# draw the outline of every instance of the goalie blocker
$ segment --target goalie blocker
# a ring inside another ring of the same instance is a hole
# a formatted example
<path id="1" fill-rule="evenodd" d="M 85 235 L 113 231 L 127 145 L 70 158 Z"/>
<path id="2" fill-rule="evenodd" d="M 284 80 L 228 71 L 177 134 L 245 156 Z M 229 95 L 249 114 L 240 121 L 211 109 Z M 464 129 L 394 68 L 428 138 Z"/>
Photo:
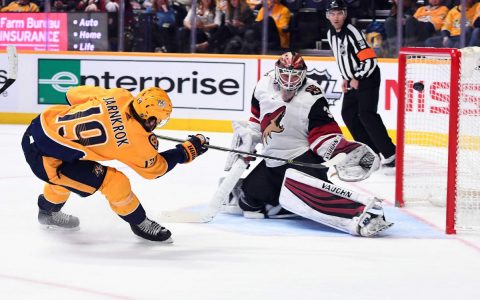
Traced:
<path id="1" fill-rule="evenodd" d="M 308 175 L 299 171 L 292 169 L 288 169 L 285 175 L 281 191 L 279 200 L 282 207 L 298 215 L 350 234 L 368 237 L 373 236 L 393 225 L 394 224 L 385 220 L 381 199 L 365 196 Z"/>

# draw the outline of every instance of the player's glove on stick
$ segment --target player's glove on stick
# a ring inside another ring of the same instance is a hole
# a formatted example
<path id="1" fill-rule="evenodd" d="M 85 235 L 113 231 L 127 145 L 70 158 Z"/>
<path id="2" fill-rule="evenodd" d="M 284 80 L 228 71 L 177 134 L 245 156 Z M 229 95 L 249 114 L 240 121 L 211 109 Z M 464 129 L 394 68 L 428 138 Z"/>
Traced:
<path id="1" fill-rule="evenodd" d="M 183 143 L 176 146 L 177 148 L 183 150 L 185 159 L 184 159 L 183 163 L 187 163 L 190 162 L 200 155 L 204 153 L 208 150 L 209 138 L 201 134 L 196 134 L 195 136 L 189 135 L 188 139 Z"/>
<path id="2" fill-rule="evenodd" d="M 261 142 L 261 134 L 252 128 L 245 122 L 233 122 L 234 135 L 233 135 L 231 148 L 236 150 L 253 153 L 257 144 Z M 239 153 L 230 152 L 228 155 L 227 160 L 225 164 L 224 170 L 229 171 L 236 160 L 241 156 L 246 162 L 253 160 L 255 159 L 250 156 L 238 154 Z"/>

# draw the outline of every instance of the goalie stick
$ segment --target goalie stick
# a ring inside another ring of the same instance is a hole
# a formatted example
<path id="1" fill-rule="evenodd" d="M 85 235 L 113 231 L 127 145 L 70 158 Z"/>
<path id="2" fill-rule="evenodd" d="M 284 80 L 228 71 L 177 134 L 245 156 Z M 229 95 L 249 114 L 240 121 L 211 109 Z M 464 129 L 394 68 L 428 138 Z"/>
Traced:
<path id="1" fill-rule="evenodd" d="M 340 153 L 333 158 L 326 162 L 318 164 L 301 162 L 290 159 L 286 159 L 265 155 L 237 150 L 218 146 L 212 145 L 206 145 L 207 148 L 228 152 L 232 152 L 245 155 L 276 160 L 285 162 L 292 165 L 302 166 L 305 167 L 323 169 L 332 167 L 337 164 L 345 158 L 348 155 L 344 153 Z M 156 137 L 165 140 L 173 141 L 181 143 L 186 142 L 183 140 L 171 137 L 156 134 Z"/>
<path id="2" fill-rule="evenodd" d="M 243 159 L 237 159 L 230 170 L 227 175 L 217 189 L 209 203 L 206 211 L 202 213 L 189 212 L 180 210 L 172 211 L 165 211 L 160 214 L 160 219 L 162 222 L 179 223 L 207 223 L 213 220 L 213 219 L 220 210 L 223 200 L 227 198 L 246 169 L 248 165 Z M 345 153 L 340 153 L 327 162 L 320 165 L 328 164 L 332 166 L 342 161 L 346 155 Z"/>
<path id="3" fill-rule="evenodd" d="M 16 47 L 12 45 L 8 45 L 6 49 L 8 62 L 8 75 L 7 79 L 4 84 L 0 89 L 0 94 L 7 90 L 7 88 L 11 86 L 15 81 L 17 77 L 18 65 L 18 60 L 17 56 Z"/>

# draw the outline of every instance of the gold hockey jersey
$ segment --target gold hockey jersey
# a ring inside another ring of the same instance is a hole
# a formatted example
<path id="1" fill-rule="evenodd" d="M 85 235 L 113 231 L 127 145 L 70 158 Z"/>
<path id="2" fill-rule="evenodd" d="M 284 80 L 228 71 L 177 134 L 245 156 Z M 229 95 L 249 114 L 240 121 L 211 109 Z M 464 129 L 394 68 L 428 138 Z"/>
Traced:
<path id="1" fill-rule="evenodd" d="M 66 97 L 71 106 L 57 105 L 48 108 L 40 115 L 39 122 L 34 120 L 31 127 L 33 138 L 40 149 L 45 155 L 68 161 L 79 159 L 99 161 L 114 160 L 121 161 L 133 169 L 144 178 L 152 179 L 162 175 L 167 172 L 168 166 L 166 160 L 158 152 L 158 141 L 155 135 L 146 131 L 138 121 L 131 114 L 129 104 L 135 99 L 130 92 L 121 88 L 106 89 L 92 86 L 80 86 L 71 89 L 66 93 Z"/>
<path id="2" fill-rule="evenodd" d="M 460 24 L 461 20 L 461 15 L 460 6 L 458 5 L 451 9 L 448 13 L 441 30 L 446 30 L 450 32 L 450 36 L 458 36 L 461 32 L 461 28 Z M 467 22 L 466 26 L 472 26 L 474 19 L 475 13 L 478 3 L 467 9 L 466 14 Z"/>

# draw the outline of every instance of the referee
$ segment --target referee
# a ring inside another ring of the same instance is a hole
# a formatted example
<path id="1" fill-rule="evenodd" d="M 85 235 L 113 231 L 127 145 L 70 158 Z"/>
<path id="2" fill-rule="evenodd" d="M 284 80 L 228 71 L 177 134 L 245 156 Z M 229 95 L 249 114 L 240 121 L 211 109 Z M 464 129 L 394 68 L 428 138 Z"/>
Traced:
<path id="1" fill-rule="evenodd" d="M 389 137 L 385 126 L 377 110 L 381 77 L 374 50 L 369 47 L 362 33 L 346 21 L 347 17 L 347 8 L 342 0 L 332 0 L 327 9 L 327 18 L 331 24 L 327 37 L 343 78 L 342 89 L 344 96 L 342 108 L 342 117 L 347 127 L 356 141 L 366 144 L 374 151 L 384 157 L 382 168 L 395 168 L 395 154 L 396 148 Z"/>

